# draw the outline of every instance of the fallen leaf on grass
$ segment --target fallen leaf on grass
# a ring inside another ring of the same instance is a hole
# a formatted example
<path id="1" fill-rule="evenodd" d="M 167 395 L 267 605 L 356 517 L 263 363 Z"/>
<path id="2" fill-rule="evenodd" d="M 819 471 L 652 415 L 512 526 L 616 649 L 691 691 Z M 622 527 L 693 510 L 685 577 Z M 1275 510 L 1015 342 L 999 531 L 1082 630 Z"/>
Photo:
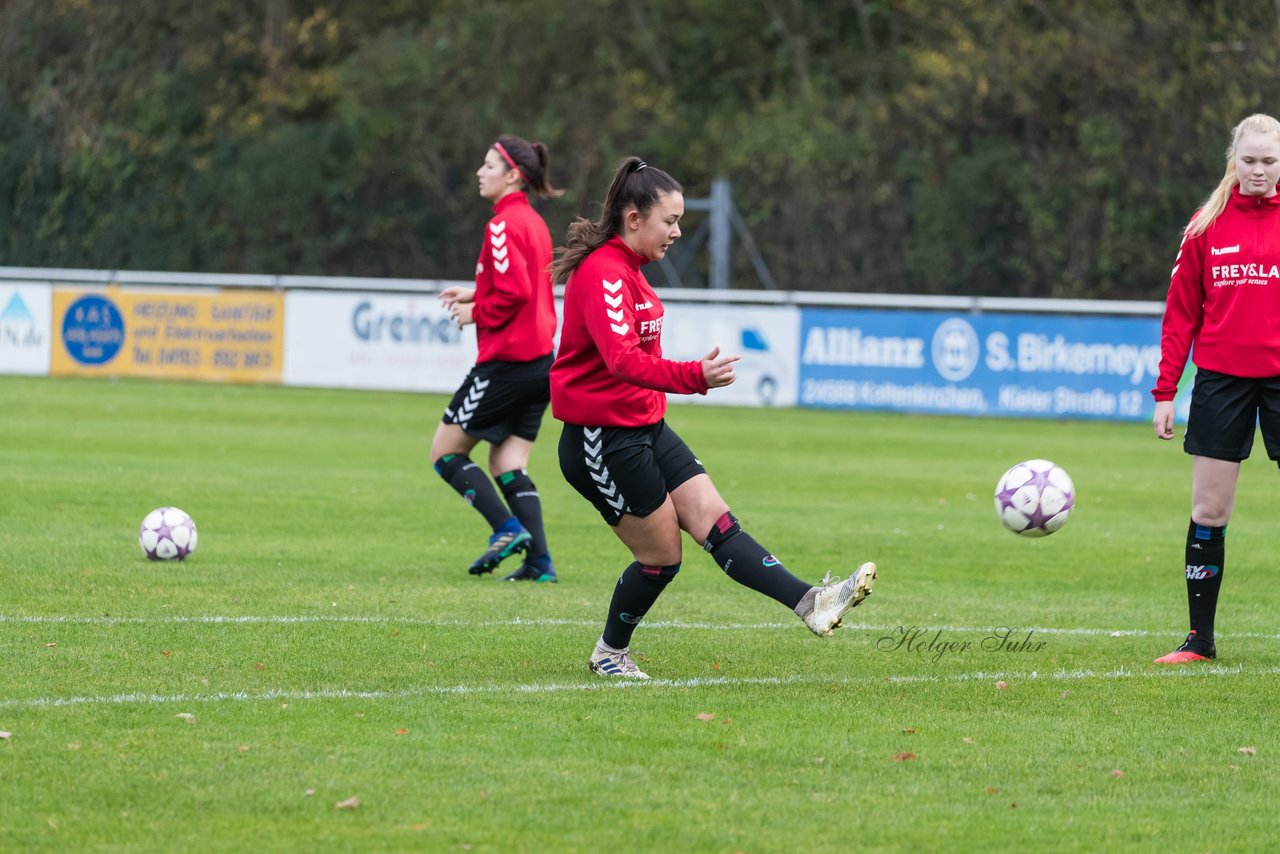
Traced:
<path id="1" fill-rule="evenodd" d="M 250 751 L 251 747 L 247 744 L 243 744 L 238 747 L 240 753 L 246 753 Z"/>
<path id="2" fill-rule="evenodd" d="M 76 750 L 80 749 L 81 745 L 80 743 L 69 743 L 66 745 L 66 749 L 71 750 Z"/>
<path id="3" fill-rule="evenodd" d="M 353 796 L 345 800 L 334 803 L 334 808 L 339 810 L 346 809 L 355 809 L 359 807 L 360 803 L 358 796 L 353 795 Z"/>
<path id="4" fill-rule="evenodd" d="M 910 735 L 916 734 L 915 728 L 911 727 L 901 729 L 902 733 Z"/>
<path id="5" fill-rule="evenodd" d="M 701 721 L 710 721 L 715 719 L 716 715 L 713 713 L 699 712 L 696 716 L 697 719 Z"/>
<path id="6" fill-rule="evenodd" d="M 1062 691 L 1060 695 L 1063 698 L 1067 698 L 1069 695 L 1069 691 Z"/>
<path id="7" fill-rule="evenodd" d="M 308 788 L 304 790 L 304 796 L 308 797 L 313 796 L 315 792 L 315 788 Z"/>
<path id="8" fill-rule="evenodd" d="M 1115 769 L 1110 772 L 1110 776 L 1114 778 L 1121 778 L 1125 776 L 1125 772 L 1120 769 Z"/>
<path id="9" fill-rule="evenodd" d="M 1238 749 L 1239 753 L 1250 756 L 1256 755 L 1257 751 L 1256 747 L 1250 746 L 1245 746 Z"/>
<path id="10" fill-rule="evenodd" d="M 395 731 L 395 735 L 401 736 L 409 734 L 409 730 L 405 728 L 400 728 Z"/>
<path id="11" fill-rule="evenodd" d="M 713 668 L 716 672 L 721 670 L 721 666 L 719 662 L 717 661 L 713 661 Z"/>
<path id="12" fill-rule="evenodd" d="M 256 663 L 255 664 L 255 669 L 260 670 L 260 671 L 264 669 L 265 669 L 265 664 L 262 662 L 258 662 Z"/>
<path id="13" fill-rule="evenodd" d="M 912 761 L 917 758 L 916 754 L 912 752 L 901 752 L 894 755 L 894 761 Z"/>
<path id="14" fill-rule="evenodd" d="M 45 648 L 50 648 L 57 647 L 59 643 L 55 642 L 50 642 L 45 644 L 44 643 Z"/>
<path id="15" fill-rule="evenodd" d="M 1000 789 L 996 787 L 987 787 L 984 789 L 984 793 L 990 796 L 994 796 L 1000 792 Z"/>
<path id="16" fill-rule="evenodd" d="M 197 721 L 196 715 L 189 713 L 178 713 L 174 716 L 190 725 L 195 725 Z"/>
<path id="17" fill-rule="evenodd" d="M 996 688 L 1002 690 L 1008 689 L 1009 686 L 1007 682 L 1003 681 L 998 681 L 994 684 Z"/>
<path id="18" fill-rule="evenodd" d="M 963 743 L 970 744 L 975 744 L 975 739 L 966 736 L 961 739 Z"/>
<path id="19" fill-rule="evenodd" d="M 170 657 L 172 656 L 172 652 L 167 650 L 163 650 L 162 652 L 161 650 L 161 655 L 165 657 Z"/>

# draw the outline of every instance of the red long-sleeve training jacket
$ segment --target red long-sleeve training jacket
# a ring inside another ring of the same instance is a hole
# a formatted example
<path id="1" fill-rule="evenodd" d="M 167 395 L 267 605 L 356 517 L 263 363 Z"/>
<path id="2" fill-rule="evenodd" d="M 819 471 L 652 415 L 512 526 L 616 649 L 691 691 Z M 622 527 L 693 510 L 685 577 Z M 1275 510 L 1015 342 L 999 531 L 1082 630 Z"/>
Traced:
<path id="1" fill-rule="evenodd" d="M 493 361 L 530 361 L 544 357 L 553 352 L 556 314 L 553 288 L 549 270 L 552 258 L 552 241 L 546 224 L 530 204 L 525 192 L 514 192 L 500 199 L 494 206 L 494 215 L 488 223 L 476 268 L 476 289 L 472 315 L 477 331 L 478 363 Z"/>
<path id="2" fill-rule="evenodd" d="M 584 426 L 637 427 L 655 424 L 663 418 L 667 405 L 665 392 L 706 394 L 708 386 L 699 361 L 681 362 L 662 359 L 660 339 L 664 313 L 662 304 L 640 270 L 646 260 L 616 236 L 586 257 L 568 279 L 564 300 L 564 320 L 557 357 L 551 369 L 551 404 L 554 417 L 564 422 Z"/>
<path id="3" fill-rule="evenodd" d="M 1236 187 L 1222 213 L 1199 237 L 1183 239 L 1172 273 L 1162 328 L 1160 373 L 1153 395 L 1156 401 L 1172 400 L 1194 343 L 1193 361 L 1199 367 L 1240 377 L 1280 376 L 1280 195 L 1267 198 L 1244 195 Z"/>

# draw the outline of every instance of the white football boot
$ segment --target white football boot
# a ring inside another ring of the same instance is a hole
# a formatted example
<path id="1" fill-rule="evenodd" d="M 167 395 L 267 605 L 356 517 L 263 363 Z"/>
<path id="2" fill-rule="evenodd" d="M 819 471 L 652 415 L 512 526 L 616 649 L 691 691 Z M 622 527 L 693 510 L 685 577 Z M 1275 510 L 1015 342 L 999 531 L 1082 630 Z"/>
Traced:
<path id="1" fill-rule="evenodd" d="M 597 643 L 589 661 L 589 665 L 592 672 L 605 676 L 639 679 L 649 679 L 649 676 L 638 668 L 630 656 L 629 647 L 620 650 L 612 649 L 601 640 Z"/>
<path id="2" fill-rule="evenodd" d="M 847 612 L 861 603 L 872 591 L 872 586 L 877 577 L 876 565 L 868 561 L 860 566 L 853 576 L 837 584 L 827 573 L 813 598 L 813 609 L 803 619 L 810 630 L 820 637 L 832 636 L 833 630 L 842 626 L 842 618 Z"/>

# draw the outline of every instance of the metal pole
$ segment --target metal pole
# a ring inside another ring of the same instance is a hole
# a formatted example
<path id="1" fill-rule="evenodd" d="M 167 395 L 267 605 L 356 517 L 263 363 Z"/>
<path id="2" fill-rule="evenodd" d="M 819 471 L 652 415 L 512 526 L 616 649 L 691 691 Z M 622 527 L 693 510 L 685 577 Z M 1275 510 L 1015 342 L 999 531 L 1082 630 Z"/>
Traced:
<path id="1" fill-rule="evenodd" d="M 732 201 L 730 183 L 727 179 L 719 178 L 712 181 L 711 190 L 709 251 L 710 255 L 709 286 L 713 289 L 722 289 L 726 290 L 730 288 L 730 255 L 732 230 Z"/>

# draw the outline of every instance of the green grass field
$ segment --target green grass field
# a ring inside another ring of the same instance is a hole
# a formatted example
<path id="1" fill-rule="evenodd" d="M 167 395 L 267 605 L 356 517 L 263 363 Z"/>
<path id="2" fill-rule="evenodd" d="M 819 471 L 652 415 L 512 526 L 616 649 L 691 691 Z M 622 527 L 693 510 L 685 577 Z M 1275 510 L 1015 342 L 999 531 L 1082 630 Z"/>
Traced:
<path id="1" fill-rule="evenodd" d="M 1259 451 L 1245 466 L 1229 538 L 1216 665 L 1163 669 L 1150 663 L 1186 633 L 1182 546 L 1189 503 L 1189 462 L 1176 443 L 1158 443 L 1147 424 L 1072 423 L 673 406 L 668 419 L 699 454 L 744 525 L 797 575 L 812 580 L 875 559 L 882 573 L 874 594 L 830 640 L 815 639 L 788 610 L 733 583 L 687 539 L 683 572 L 637 632 L 632 648 L 653 682 L 617 684 L 586 670 L 616 576 L 631 558 L 591 508 L 562 482 L 554 456 L 558 427 L 549 417 L 533 463 L 561 584 L 517 585 L 465 573 L 488 535 L 480 518 L 431 472 L 427 443 L 446 399 L 436 396 L 146 382 L 0 379 L 0 732 L 0 851 L 885 851 L 1266 851 L 1280 847 L 1273 809 L 1280 776 L 1274 711 L 1280 703 L 1280 587 L 1276 586 L 1280 507 L 1275 468 Z M 1062 532 L 1036 542 L 1009 535 L 995 519 L 989 495 L 1008 464 L 1040 455 L 1066 466 L 1079 490 L 1076 514 Z M 187 509 L 200 525 L 200 550 L 185 563 L 148 563 L 135 542 L 142 516 L 167 503 Z"/>

